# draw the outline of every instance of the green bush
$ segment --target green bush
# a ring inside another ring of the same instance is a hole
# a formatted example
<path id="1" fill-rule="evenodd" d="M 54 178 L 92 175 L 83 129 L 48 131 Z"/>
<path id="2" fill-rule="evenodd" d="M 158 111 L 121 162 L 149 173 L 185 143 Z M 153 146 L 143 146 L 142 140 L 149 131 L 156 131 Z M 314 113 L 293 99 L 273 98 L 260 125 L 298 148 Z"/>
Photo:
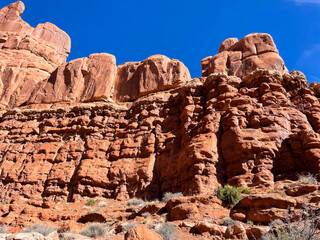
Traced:
<path id="1" fill-rule="evenodd" d="M 86 205 L 89 206 L 94 206 L 96 202 L 96 200 L 94 199 L 88 199 Z"/>
<path id="2" fill-rule="evenodd" d="M 241 197 L 241 191 L 238 189 L 229 185 L 225 185 L 224 187 L 218 186 L 215 191 L 217 197 L 221 200 L 225 202 L 230 205 L 235 205 L 240 201 Z"/>
<path id="3" fill-rule="evenodd" d="M 239 187 L 238 190 L 239 190 L 241 194 L 251 194 L 252 192 L 249 188 L 245 187 Z"/>

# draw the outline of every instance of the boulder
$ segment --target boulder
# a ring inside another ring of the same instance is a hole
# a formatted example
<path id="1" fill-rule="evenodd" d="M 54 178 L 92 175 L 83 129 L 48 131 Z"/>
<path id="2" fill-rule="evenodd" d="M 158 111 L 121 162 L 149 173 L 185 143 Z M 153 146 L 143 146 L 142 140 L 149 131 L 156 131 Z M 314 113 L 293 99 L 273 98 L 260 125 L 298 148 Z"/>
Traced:
<path id="1" fill-rule="evenodd" d="M 45 240 L 45 238 L 42 234 L 34 232 L 35 233 L 20 233 L 8 236 L 6 239 L 7 240 Z"/>
<path id="2" fill-rule="evenodd" d="M 163 240 L 163 239 L 160 235 L 153 231 L 149 229 L 145 226 L 144 225 L 140 225 L 128 231 L 125 235 L 125 240 Z"/>

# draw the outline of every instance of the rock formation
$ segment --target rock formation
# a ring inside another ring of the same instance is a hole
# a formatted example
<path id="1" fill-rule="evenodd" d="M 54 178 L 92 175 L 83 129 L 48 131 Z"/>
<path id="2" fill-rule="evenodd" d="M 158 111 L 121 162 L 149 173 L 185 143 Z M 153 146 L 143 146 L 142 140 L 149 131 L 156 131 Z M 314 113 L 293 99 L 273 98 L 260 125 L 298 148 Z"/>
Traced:
<path id="1" fill-rule="evenodd" d="M 250 34 L 239 41 L 234 38 L 227 39 L 221 45 L 217 55 L 202 60 L 202 78 L 191 79 L 189 72 L 182 62 L 158 54 L 140 62 L 130 62 L 117 66 L 115 57 L 107 53 L 95 54 L 65 63 L 70 50 L 70 37 L 51 23 L 40 24 L 34 29 L 20 18 L 25 6 L 19 0 L 0 11 L 1 42 L 0 47 L 0 82 L 2 110 L 0 114 L 0 197 L 5 204 L 0 205 L 1 221 L 16 230 L 31 222 L 44 221 L 73 223 L 76 228 L 93 221 L 108 222 L 111 215 L 117 218 L 117 224 L 124 220 L 141 218 L 146 211 L 162 216 L 195 234 L 209 234 L 229 238 L 244 239 L 251 234 L 258 236 L 269 230 L 263 227 L 244 225 L 247 220 L 267 225 L 271 220 L 283 217 L 287 207 L 301 208 L 302 203 L 319 204 L 319 186 L 315 184 L 306 187 L 295 183 L 298 173 L 312 173 L 319 176 L 320 168 L 320 85 L 316 82 L 309 85 L 304 75 L 297 71 L 288 72 L 269 34 Z M 249 187 L 255 195 L 245 197 L 231 210 L 213 195 L 216 187 L 225 184 Z M 161 199 L 166 192 L 182 192 L 185 197 L 172 199 L 167 203 L 151 203 L 138 209 L 125 206 L 127 200 L 134 197 L 145 199 Z M 88 198 L 107 199 L 115 209 L 104 206 L 102 212 L 88 210 L 82 205 Z M 221 220 L 225 215 L 242 222 L 227 227 L 221 226 Z M 142 227 L 128 232 L 126 239 L 135 239 L 147 230 Z M 210 223 L 201 221 L 207 217 L 217 219 Z M 180 222 L 186 219 L 193 222 Z M 260 195 L 267 190 L 269 194 Z"/>
<path id="2" fill-rule="evenodd" d="M 71 41 L 68 35 L 51 23 L 40 24 L 35 28 L 33 28 L 23 21 L 20 16 L 23 12 L 25 7 L 21 0 L 4 8 L 0 12 L 0 54 L 1 58 L 0 63 L 0 104 L 4 107 L 13 107 L 21 105 L 29 99 L 34 86 L 41 81 L 47 79 L 55 69 L 59 65 L 65 62 L 70 52 L 71 45 Z"/>
<path id="3" fill-rule="evenodd" d="M 221 45 L 218 54 L 212 57 L 208 57 L 202 60 L 201 64 L 202 66 L 202 76 L 208 76 L 213 73 L 223 73 L 240 77 L 243 77 L 250 73 L 255 69 L 264 68 L 271 70 L 276 70 L 282 73 L 288 72 L 282 59 L 279 55 L 276 47 L 271 36 L 267 34 L 249 34 L 239 41 L 235 38 L 231 38 L 224 41 Z"/>
<path id="4" fill-rule="evenodd" d="M 191 80 L 189 70 L 185 67 L 183 63 L 177 60 L 171 60 L 165 56 L 159 55 L 154 55 L 141 62 L 130 62 L 122 64 L 118 68 L 118 74 L 115 83 L 115 99 L 122 101 L 130 100 L 152 92 L 175 87 L 184 82 Z"/>

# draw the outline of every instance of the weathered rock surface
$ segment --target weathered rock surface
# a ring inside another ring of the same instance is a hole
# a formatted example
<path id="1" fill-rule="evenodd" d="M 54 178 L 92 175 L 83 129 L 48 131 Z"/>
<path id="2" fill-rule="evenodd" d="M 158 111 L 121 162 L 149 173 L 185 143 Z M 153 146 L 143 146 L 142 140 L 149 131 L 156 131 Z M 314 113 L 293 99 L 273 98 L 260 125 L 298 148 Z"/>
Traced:
<path id="1" fill-rule="evenodd" d="M 20 0 L 0 10 L 0 104 L 4 107 L 14 107 L 22 104 L 29 99 L 35 85 L 41 81 L 49 77 L 57 66 L 65 62 L 70 52 L 71 44 L 71 40 L 67 34 L 51 23 L 39 24 L 35 29 L 21 19 L 20 15 L 22 14 L 25 8 L 24 4 Z"/>
<path id="2" fill-rule="evenodd" d="M 28 102 L 29 103 L 40 103 L 69 102 L 82 102 L 96 100 L 103 98 L 107 99 L 112 97 L 113 86 L 117 68 L 116 65 L 116 58 L 112 55 L 104 53 L 100 54 L 93 54 L 86 58 L 77 59 L 65 64 L 61 65 L 55 70 L 47 81 L 41 82 L 33 92 Z"/>
<path id="3" fill-rule="evenodd" d="M 266 34 L 251 34 L 240 40 L 228 39 L 222 43 L 218 55 L 202 60 L 203 77 L 191 79 L 188 69 L 180 62 L 157 54 L 141 62 L 126 63 L 117 67 L 115 57 L 106 53 L 96 54 L 64 63 L 70 50 L 70 39 L 65 33 L 50 23 L 39 25 L 34 29 L 20 18 L 25 6 L 20 1 L 0 10 L 0 93 L 0 103 L 3 109 L 0 113 L 0 191 L 0 220 L 15 231 L 30 223 L 41 221 L 55 223 L 68 222 L 77 230 L 84 225 L 96 221 L 109 224 L 112 231 L 116 230 L 122 221 L 133 220 L 147 224 L 147 220 L 158 224 L 164 218 L 198 234 L 218 235 L 225 238 L 244 239 L 262 235 L 266 228 L 247 227 L 246 221 L 267 225 L 270 221 L 284 217 L 288 208 L 301 208 L 304 203 L 320 207 L 319 184 L 302 185 L 290 182 L 297 180 L 297 173 L 312 173 L 319 177 L 320 169 L 320 88 L 318 83 L 309 84 L 301 72 L 295 71 L 288 73 L 271 37 Z M 244 198 L 230 211 L 220 200 L 213 196 L 216 186 L 225 184 L 250 187 L 255 194 Z M 153 203 L 148 206 L 126 207 L 125 201 L 134 197 L 145 199 L 161 199 L 166 192 L 182 192 L 184 197 L 173 198 L 167 203 Z M 111 202 L 111 206 L 91 208 L 82 203 L 92 198 Z M 226 227 L 217 226 L 226 215 L 242 222 Z M 132 231 L 133 238 L 139 235 L 137 229 Z"/>
<path id="4" fill-rule="evenodd" d="M 288 72 L 282 59 L 279 55 L 276 47 L 271 36 L 267 34 L 262 34 L 256 33 L 254 34 L 249 34 L 239 41 L 235 38 L 231 38 L 224 41 L 221 45 L 218 54 L 212 57 L 208 57 L 202 60 L 202 76 L 208 76 L 213 73 L 223 73 L 240 77 L 243 77 L 250 73 L 254 70 L 260 68 L 260 69 L 265 68 L 271 70 L 276 70 L 282 73 Z"/>
<path id="5" fill-rule="evenodd" d="M 66 107 L 62 104 L 47 105 L 51 110 L 33 110 L 29 109 L 4 112 L 0 124 L 1 170 L 0 181 L 2 198 L 12 199 L 20 196 L 37 201 L 73 201 L 84 196 L 93 197 L 98 196 L 122 198 L 137 197 L 157 198 L 166 192 L 182 192 L 186 195 L 205 193 L 213 193 L 215 187 L 226 182 L 236 186 L 246 185 L 252 188 L 265 188 L 272 187 L 276 179 L 283 179 L 302 171 L 318 174 L 320 155 L 318 115 L 319 101 L 311 89 L 307 88 L 305 78 L 295 72 L 283 76 L 278 73 L 265 70 L 259 70 L 243 79 L 217 74 L 206 78 L 190 80 L 185 86 L 166 91 L 154 93 L 137 99 L 133 104 L 121 105 L 110 103 L 90 103 Z"/>
<path id="6" fill-rule="evenodd" d="M 184 82 L 191 80 L 191 77 L 189 71 L 182 62 L 174 59 L 172 60 L 165 56 L 161 55 L 154 55 L 141 62 L 129 62 L 118 66 L 118 70 L 117 77 L 115 81 L 115 89 L 114 98 L 121 101 L 131 100 L 151 92 L 175 87 Z"/>
<path id="7" fill-rule="evenodd" d="M 45 240 L 45 238 L 42 234 L 38 233 L 19 233 L 17 234 L 8 236 L 7 238 L 6 236 L 6 240 Z"/>
<path id="8" fill-rule="evenodd" d="M 140 225 L 128 231 L 125 235 L 125 240 L 163 240 L 163 239 L 160 235 L 153 231 L 149 229 L 145 226 L 144 225 Z"/>

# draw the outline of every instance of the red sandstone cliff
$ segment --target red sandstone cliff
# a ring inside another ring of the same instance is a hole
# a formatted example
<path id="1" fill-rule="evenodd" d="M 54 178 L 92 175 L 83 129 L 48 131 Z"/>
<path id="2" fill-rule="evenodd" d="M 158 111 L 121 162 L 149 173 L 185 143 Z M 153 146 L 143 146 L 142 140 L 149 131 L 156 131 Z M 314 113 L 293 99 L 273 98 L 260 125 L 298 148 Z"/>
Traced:
<path id="1" fill-rule="evenodd" d="M 239 41 L 233 38 L 223 42 L 217 55 L 202 60 L 202 78 L 191 79 L 189 72 L 182 62 L 159 55 L 152 56 L 141 62 L 131 62 L 117 66 L 115 57 L 107 53 L 93 54 L 88 57 L 65 62 L 70 50 L 70 37 L 51 23 L 40 24 L 34 29 L 20 18 L 25 6 L 20 1 L 0 10 L 0 85 L 2 110 L 0 124 L 0 197 L 12 205 L 0 208 L 3 215 L 0 220 L 11 226 L 20 227 L 25 225 L 26 218 L 61 221 L 65 218 L 69 221 L 79 221 L 82 211 L 72 214 L 66 209 L 61 210 L 60 218 L 49 208 L 57 203 L 77 203 L 89 198 L 125 200 L 134 197 L 150 199 L 161 198 L 165 192 L 181 192 L 186 196 L 211 196 L 218 185 L 247 186 L 257 193 L 271 188 L 275 190 L 282 181 L 296 180 L 296 174 L 306 172 L 319 175 L 320 151 L 320 84 L 314 83 L 309 85 L 304 75 L 297 71 L 289 73 L 270 35 L 266 34 L 250 34 Z M 181 220 L 181 213 L 177 206 L 185 206 L 189 212 L 186 218 L 204 218 L 203 208 L 210 216 L 216 214 L 218 210 L 206 209 L 206 201 L 216 208 L 222 208 L 220 216 L 225 216 L 225 211 L 218 199 L 190 197 L 167 207 L 172 220 Z M 235 219 L 245 221 L 249 219 L 248 206 L 242 202 L 232 213 Z M 308 197 L 302 200 L 318 204 L 319 200 Z M 318 194 L 317 186 L 311 193 Z M 170 210 L 180 212 L 175 216 Z M 298 200 L 291 200 L 294 207 Z M 36 215 L 43 210 L 43 216 Z M 27 203 L 25 208 L 20 202 Z"/>

